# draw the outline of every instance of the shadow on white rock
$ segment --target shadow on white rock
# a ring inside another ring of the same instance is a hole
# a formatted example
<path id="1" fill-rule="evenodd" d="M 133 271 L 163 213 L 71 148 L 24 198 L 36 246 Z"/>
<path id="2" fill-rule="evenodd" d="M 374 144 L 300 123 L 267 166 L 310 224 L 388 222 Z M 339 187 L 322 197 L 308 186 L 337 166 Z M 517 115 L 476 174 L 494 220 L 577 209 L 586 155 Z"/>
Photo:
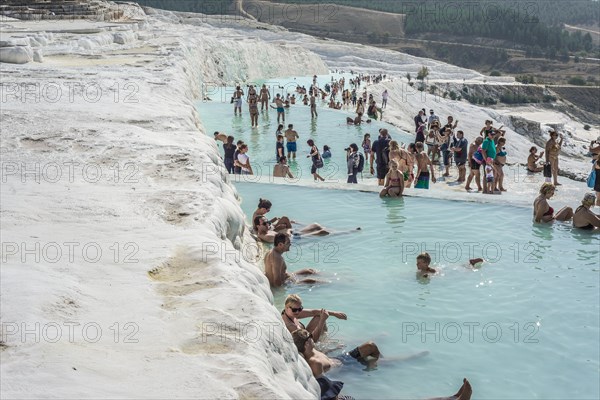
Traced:
<path id="1" fill-rule="evenodd" d="M 0 47 L 0 62 L 18 64 L 24 64 L 33 61 L 33 52 L 30 46 L 12 46 L 10 47 Z"/>

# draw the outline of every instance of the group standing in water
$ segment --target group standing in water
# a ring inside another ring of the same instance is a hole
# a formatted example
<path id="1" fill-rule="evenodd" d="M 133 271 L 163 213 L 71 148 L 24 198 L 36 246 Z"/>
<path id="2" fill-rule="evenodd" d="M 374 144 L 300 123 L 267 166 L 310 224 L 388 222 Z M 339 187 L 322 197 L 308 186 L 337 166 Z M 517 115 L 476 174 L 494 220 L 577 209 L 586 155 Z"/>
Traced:
<path id="1" fill-rule="evenodd" d="M 438 181 L 434 166 L 439 163 L 441 178 L 450 177 L 450 165 L 454 162 L 458 170 L 457 184 L 465 184 L 466 191 L 473 191 L 472 184 L 476 185 L 478 192 L 489 194 L 500 194 L 505 191 L 503 170 L 507 157 L 505 130 L 501 127 L 495 128 L 492 120 L 486 120 L 479 137 L 469 144 L 462 130 L 457 130 L 459 121 L 449 115 L 444 125 L 432 108 L 426 117 L 426 110 L 422 108 L 414 118 L 416 138 L 414 142 L 404 146 L 393 140 L 386 129 L 379 129 L 378 138 L 372 141 L 369 133 L 365 134 L 360 147 L 354 142 L 346 149 L 347 183 L 358 184 L 358 176 L 367 162 L 371 174 L 377 177 L 381 197 L 401 197 L 406 188 L 429 189 L 430 184 Z M 555 213 L 547 201 L 554 193 L 558 185 L 559 156 L 564 140 L 563 136 L 551 128 L 544 150 L 539 153 L 536 146 L 530 148 L 525 168 L 529 174 L 543 173 L 549 186 L 544 184 L 534 202 L 534 218 L 536 222 L 564 221 L 571 220 L 575 214 L 574 227 L 580 228 L 580 213 L 590 217 L 586 229 L 596 228 L 594 216 L 598 216 L 588 207 L 578 207 L 576 212 L 567 206 Z M 316 101 L 320 93 L 323 99 L 329 95 L 332 102 L 340 92 L 344 106 L 354 107 L 359 124 L 366 112 L 364 104 L 374 104 L 373 94 L 368 94 L 366 89 L 359 95 L 361 81 L 380 81 L 382 76 L 360 76 L 349 81 L 353 91 L 346 88 L 346 79 L 333 80 L 325 85 L 325 90 L 318 87 L 315 75 L 309 90 L 299 86 L 295 90 L 300 94 L 310 95 L 310 100 L 306 100 L 313 118 L 317 118 Z M 280 124 L 276 136 L 276 156 L 274 160 L 273 177 L 295 178 L 287 162 L 296 160 L 297 142 L 300 136 L 292 124 L 288 124 L 288 129 L 283 131 L 284 124 Z M 241 141 L 234 145 L 234 138 L 215 131 L 215 140 L 224 141 L 224 163 L 229 173 L 254 174 L 248 153 L 248 146 Z M 252 127 L 258 126 L 258 101 L 262 111 L 267 110 L 271 94 L 265 84 L 258 92 L 249 84 L 246 100 L 249 104 Z M 313 139 L 307 139 L 309 151 L 307 156 L 311 161 L 310 172 L 316 182 L 326 180 L 318 171 L 325 165 L 324 160 L 332 154 L 327 145 L 322 153 Z M 600 206 L 600 171 L 600 138 L 590 144 L 590 151 L 593 156 L 592 172 L 594 177 L 587 184 L 595 191 L 595 204 Z M 278 122 L 285 122 L 285 109 L 290 102 L 278 93 L 273 100 L 278 113 Z M 235 114 L 241 114 L 241 103 L 245 93 L 238 85 L 232 98 Z M 387 105 L 389 93 L 382 93 L 382 107 Z M 587 196 L 586 205 L 593 196 Z M 349 117 L 353 124 L 358 123 Z"/>

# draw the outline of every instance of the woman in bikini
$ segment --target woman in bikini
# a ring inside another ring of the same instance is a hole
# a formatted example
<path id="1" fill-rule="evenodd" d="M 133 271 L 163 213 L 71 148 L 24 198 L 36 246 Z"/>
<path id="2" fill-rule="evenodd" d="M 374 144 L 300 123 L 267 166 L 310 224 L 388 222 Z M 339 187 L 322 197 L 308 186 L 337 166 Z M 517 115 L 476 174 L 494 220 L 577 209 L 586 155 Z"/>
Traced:
<path id="1" fill-rule="evenodd" d="M 496 157 L 494 160 L 495 169 L 496 177 L 494 185 L 495 185 L 494 191 L 498 190 L 501 191 L 507 191 L 503 186 L 503 180 L 504 176 L 503 167 L 506 163 L 506 159 L 507 153 L 505 147 L 506 139 L 503 137 L 498 140 L 496 148 Z"/>
<path id="2" fill-rule="evenodd" d="M 363 140 L 361 144 L 362 149 L 363 148 L 365 159 L 368 159 L 369 156 L 371 151 L 371 145 L 372 145 L 369 133 L 366 133 L 363 138 Z"/>
<path id="3" fill-rule="evenodd" d="M 265 84 L 263 84 L 261 89 L 260 91 L 260 95 L 261 111 L 262 111 L 266 108 L 267 112 L 269 108 L 268 103 L 268 102 L 271 96 L 269 91 Z"/>
<path id="4" fill-rule="evenodd" d="M 489 120 L 485 120 L 485 125 L 481 130 L 479 135 L 483 137 L 484 138 L 488 137 L 488 133 L 493 133 L 497 130 L 492 126 L 493 122 L 494 121 Z"/>
<path id="5" fill-rule="evenodd" d="M 258 108 L 257 99 L 256 95 L 249 95 L 248 100 L 249 111 L 251 119 L 251 127 L 253 128 L 258 127 L 258 115 L 259 113 Z"/>
<path id="6" fill-rule="evenodd" d="M 559 169 L 558 163 L 559 161 L 559 154 L 561 150 L 564 138 L 561 134 L 560 137 L 560 141 L 556 141 L 559 135 L 555 130 L 550 130 L 550 139 L 547 141 L 545 149 L 546 155 L 546 162 L 551 164 L 551 172 L 553 180 L 553 184 L 556 186 L 561 185 L 557 180 Z"/>
<path id="7" fill-rule="evenodd" d="M 401 197 L 404 189 L 404 176 L 400 170 L 398 163 L 396 159 L 390 159 L 389 166 L 389 171 L 385 177 L 384 183 L 384 187 L 380 193 L 380 197 Z"/>
<path id="8" fill-rule="evenodd" d="M 589 209 L 594 205 L 595 201 L 595 193 L 586 193 L 583 198 L 582 203 L 575 211 L 573 218 L 573 227 L 575 228 L 587 230 L 594 230 L 598 231 L 600 227 L 600 216 Z"/>
<path id="9" fill-rule="evenodd" d="M 327 331 L 326 325 L 326 321 L 329 316 L 333 316 L 339 319 L 347 320 L 347 316 L 345 313 L 323 309 L 305 309 L 302 305 L 302 300 L 298 294 L 291 294 L 286 297 L 284 309 L 281 314 L 284 322 L 287 328 L 291 333 L 299 329 L 306 329 L 311 333 L 315 342 L 319 341 L 322 334 Z M 306 327 L 299 319 L 308 318 L 313 317 Z"/>
<path id="10" fill-rule="evenodd" d="M 573 215 L 573 211 L 571 207 L 565 206 L 555 214 L 553 208 L 549 206 L 548 201 L 555 193 L 555 186 L 550 183 L 543 183 L 539 191 L 539 196 L 535 199 L 533 204 L 534 208 L 533 213 L 535 222 L 539 223 L 542 222 L 552 222 L 555 220 L 562 221 L 566 221 L 571 219 Z"/>
<path id="11" fill-rule="evenodd" d="M 395 159 L 398 164 L 398 168 L 403 175 L 404 183 L 410 181 L 410 174 L 411 170 L 409 169 L 410 161 L 411 156 L 408 151 L 400 147 L 397 141 L 391 140 L 389 146 L 389 160 Z"/>
<path id="12" fill-rule="evenodd" d="M 535 153 L 537 153 L 537 147 L 533 146 L 532 146 L 529 151 L 529 155 L 527 161 L 527 168 L 528 172 L 533 173 L 538 173 L 543 171 L 543 167 L 542 165 L 538 165 L 538 161 L 543 157 L 544 153 L 544 151 L 542 151 L 539 155 L 539 156 Z"/>

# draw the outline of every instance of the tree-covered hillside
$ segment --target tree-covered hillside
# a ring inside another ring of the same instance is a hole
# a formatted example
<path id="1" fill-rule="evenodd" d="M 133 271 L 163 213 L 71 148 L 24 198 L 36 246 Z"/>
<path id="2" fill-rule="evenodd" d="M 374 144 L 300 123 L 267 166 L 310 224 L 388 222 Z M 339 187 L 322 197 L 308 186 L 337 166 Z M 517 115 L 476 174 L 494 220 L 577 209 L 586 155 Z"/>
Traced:
<path id="1" fill-rule="evenodd" d="M 427 0 L 415 1 L 393 0 L 275 0 L 276 2 L 287 3 L 307 4 L 330 3 L 396 13 L 400 13 L 412 15 L 420 13 L 427 16 L 433 16 L 437 14 L 438 20 L 455 18 L 459 8 L 465 23 L 469 11 L 485 15 L 493 19 L 499 8 L 510 9 L 512 13 L 528 19 L 536 18 L 541 22 L 548 25 L 573 24 L 600 24 L 600 3 L 595 0 L 540 0 L 522 1 L 500 0 Z"/>

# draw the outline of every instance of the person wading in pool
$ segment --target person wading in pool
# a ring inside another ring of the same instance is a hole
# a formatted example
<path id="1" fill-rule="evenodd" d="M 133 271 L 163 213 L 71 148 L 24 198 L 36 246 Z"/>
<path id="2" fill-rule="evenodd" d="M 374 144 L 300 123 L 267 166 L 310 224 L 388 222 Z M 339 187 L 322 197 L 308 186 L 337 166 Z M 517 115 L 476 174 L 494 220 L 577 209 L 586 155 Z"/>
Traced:
<path id="1" fill-rule="evenodd" d="M 318 116 L 316 102 L 316 98 L 313 91 L 311 91 L 310 102 L 311 118 L 314 118 Z"/>
<path id="2" fill-rule="evenodd" d="M 280 95 L 281 94 L 277 94 L 275 99 L 274 101 L 276 104 L 276 106 L 271 105 L 271 107 L 277 110 L 277 123 L 280 123 L 281 118 L 281 122 L 285 122 L 285 113 L 284 102 Z"/>
<path id="3" fill-rule="evenodd" d="M 242 101 L 244 94 L 244 93 L 240 86 L 237 86 L 233 96 L 234 106 L 234 115 L 237 115 L 238 111 L 240 116 L 242 115 L 242 108 L 241 110 L 242 105 Z"/>
<path id="4" fill-rule="evenodd" d="M 261 113 L 266 107 L 267 113 L 268 111 L 268 101 L 271 97 L 270 92 L 267 88 L 265 84 L 263 84 L 261 90 L 260 89 L 260 93 Z"/>
<path id="5" fill-rule="evenodd" d="M 317 282 L 315 279 L 308 278 L 297 280 L 296 275 L 307 275 L 316 274 L 316 270 L 312 269 L 302 269 L 290 274 L 287 271 L 287 266 L 282 254 L 290 250 L 289 249 L 291 244 L 289 236 L 284 233 L 279 233 L 275 235 L 273 243 L 274 245 L 273 249 L 266 254 L 264 258 L 265 274 L 269 282 L 272 287 L 281 287 L 286 281 L 291 280 L 297 283 L 313 284 Z"/>
<path id="6" fill-rule="evenodd" d="M 287 141 L 286 147 L 288 152 L 288 159 L 293 160 L 297 159 L 296 158 L 297 145 L 296 141 L 299 137 L 298 133 L 293 129 L 293 124 L 289 124 L 287 130 L 283 133 Z"/>

